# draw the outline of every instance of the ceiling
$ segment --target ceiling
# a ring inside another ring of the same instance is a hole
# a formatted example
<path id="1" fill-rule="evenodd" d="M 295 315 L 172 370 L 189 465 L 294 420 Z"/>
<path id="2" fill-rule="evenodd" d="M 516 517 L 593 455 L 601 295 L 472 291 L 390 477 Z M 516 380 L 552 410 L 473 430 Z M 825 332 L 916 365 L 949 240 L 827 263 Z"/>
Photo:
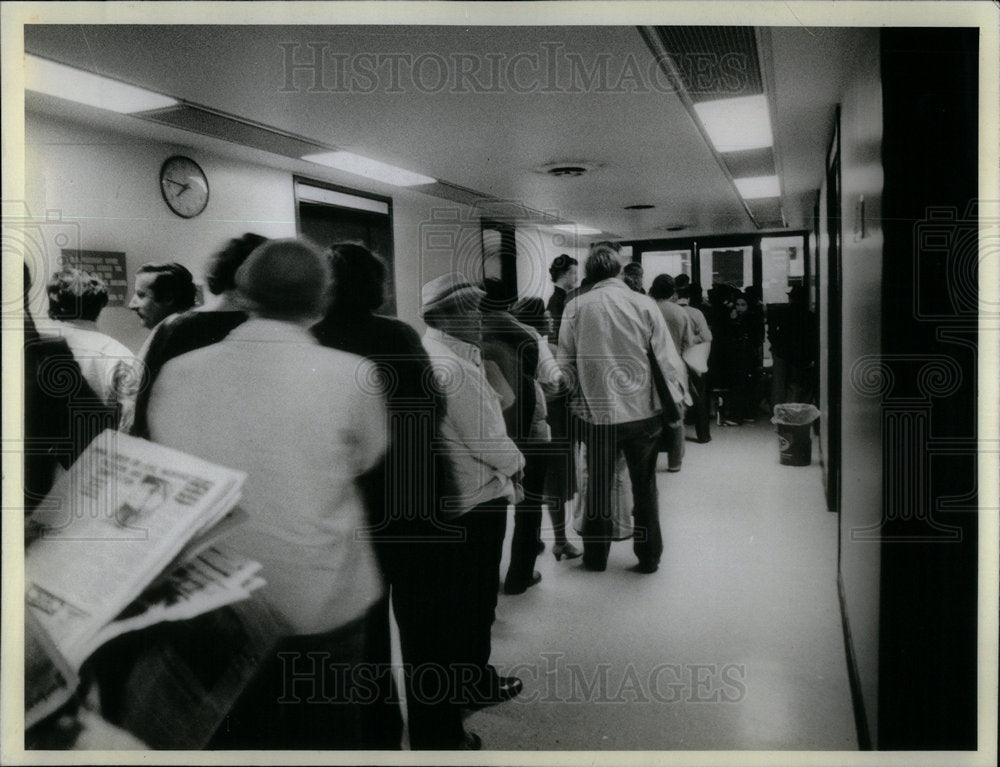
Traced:
<path id="1" fill-rule="evenodd" d="M 25 25 L 25 50 L 34 54 L 112 77 L 327 146 L 345 149 L 433 177 L 476 196 L 509 200 L 564 221 L 594 227 L 615 238 L 634 239 L 673 236 L 666 227 L 683 226 L 683 235 L 757 230 L 726 170 L 658 66 L 641 28 L 630 26 L 489 27 L 425 26 Z M 808 228 L 838 99 L 863 36 L 857 28 L 795 28 L 755 30 L 774 119 L 775 154 L 782 184 L 781 212 L 788 228 Z M 552 164 L 582 164 L 590 169 L 583 176 L 555 178 L 541 171 Z M 52 109 L 54 100 L 28 95 L 26 107 Z M 322 73 L 303 67 L 290 71 L 287 64 L 309 62 L 318 54 Z M 128 116 L 120 121 L 141 131 L 141 120 Z M 656 206 L 640 212 L 623 209 L 636 203 Z"/>

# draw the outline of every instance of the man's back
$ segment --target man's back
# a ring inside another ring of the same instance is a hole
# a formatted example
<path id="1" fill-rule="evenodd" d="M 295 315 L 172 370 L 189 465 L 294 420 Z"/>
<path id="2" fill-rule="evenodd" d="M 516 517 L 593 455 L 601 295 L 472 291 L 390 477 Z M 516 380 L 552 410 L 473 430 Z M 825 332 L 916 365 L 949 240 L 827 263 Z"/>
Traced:
<path id="1" fill-rule="evenodd" d="M 268 585 L 263 592 L 300 634 L 326 631 L 358 616 L 382 590 L 369 543 L 354 536 L 366 524 L 354 479 L 378 460 L 385 447 L 385 414 L 371 363 L 353 355 L 320 347 L 304 328 L 270 320 L 250 320 L 233 331 L 223 342 L 174 358 L 163 369 L 152 390 L 148 416 L 151 439 L 248 473 L 241 504 L 251 519 L 226 540 L 235 547 L 262 562 Z"/>
<path id="2" fill-rule="evenodd" d="M 594 423 L 620 423 L 648 418 L 662 409 L 652 383 L 647 352 L 652 349 L 668 380 L 677 378 L 677 371 L 682 370 L 683 363 L 670 337 L 662 315 L 652 299 L 632 291 L 620 280 L 612 278 L 599 282 L 567 304 L 560 334 L 559 355 L 560 363 L 575 368 L 579 378 L 574 402 L 581 416 Z"/>
<path id="3" fill-rule="evenodd" d="M 686 349 L 693 344 L 692 339 L 691 320 L 686 310 L 676 302 L 669 300 L 656 302 L 663 315 L 672 339 L 679 352 L 683 354 Z"/>

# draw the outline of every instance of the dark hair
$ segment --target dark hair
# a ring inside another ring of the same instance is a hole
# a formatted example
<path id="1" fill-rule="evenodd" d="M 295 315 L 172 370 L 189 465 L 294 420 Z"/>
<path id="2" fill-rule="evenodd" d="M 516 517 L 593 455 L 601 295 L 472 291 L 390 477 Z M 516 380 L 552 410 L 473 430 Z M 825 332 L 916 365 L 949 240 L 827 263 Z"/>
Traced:
<path id="1" fill-rule="evenodd" d="M 218 295 L 226 291 L 235 289 L 235 275 L 236 271 L 254 249 L 265 242 L 267 238 L 254 233 L 245 233 L 240 237 L 229 240 L 225 247 L 210 256 L 206 265 L 205 272 L 206 283 L 209 290 L 213 295 Z"/>
<path id="2" fill-rule="evenodd" d="M 303 238 L 287 238 L 268 241 L 254 250 L 237 270 L 236 283 L 238 292 L 251 303 L 250 312 L 258 316 L 284 320 L 311 318 L 323 313 L 328 303 L 330 288 L 330 267 L 327 256 L 318 246 Z"/>
<path id="3" fill-rule="evenodd" d="M 807 286 L 801 284 L 797 284 L 790 287 L 787 294 L 789 303 L 804 303 L 808 298 L 808 291 Z"/>
<path id="4" fill-rule="evenodd" d="M 545 309 L 545 303 L 540 297 L 532 296 L 518 300 L 511 308 L 510 312 L 517 320 L 533 328 L 544 335 L 547 331 L 546 324 Z"/>
<path id="5" fill-rule="evenodd" d="M 136 274 L 151 274 L 156 275 L 149 286 L 155 300 L 160 303 L 169 303 L 173 305 L 175 312 L 184 311 L 194 306 L 195 300 L 195 286 L 191 272 L 185 267 L 175 262 L 168 263 L 150 263 L 144 264 L 137 269 Z"/>
<path id="6" fill-rule="evenodd" d="M 673 278 L 666 274 L 660 274 L 653 280 L 648 293 L 650 297 L 657 301 L 669 299 L 675 294 L 675 283 Z"/>
<path id="7" fill-rule="evenodd" d="M 629 262 L 622 267 L 622 279 L 634 292 L 645 293 L 642 283 L 643 273 L 642 265 L 637 262 Z"/>
<path id="8" fill-rule="evenodd" d="M 620 248 L 614 243 L 606 241 L 591 244 L 590 253 L 585 264 L 585 275 L 594 283 L 617 276 L 621 270 L 621 263 L 619 258 Z"/>
<path id="9" fill-rule="evenodd" d="M 566 254 L 561 254 L 554 259 L 549 269 L 549 273 L 552 281 L 558 280 L 573 267 L 578 265 L 578 261 Z"/>
<path id="10" fill-rule="evenodd" d="M 332 276 L 332 299 L 330 311 L 340 312 L 345 310 L 367 314 L 373 313 L 385 301 L 385 285 L 388 275 L 388 269 L 384 260 L 363 245 L 357 243 L 346 242 L 333 245 L 328 252 Z"/>
<path id="11" fill-rule="evenodd" d="M 674 277 L 674 283 L 675 289 L 679 292 L 683 289 L 687 288 L 691 283 L 691 279 L 690 276 L 684 273 L 680 273 Z"/>
<path id="12" fill-rule="evenodd" d="M 516 298 L 509 295 L 506 286 L 500 279 L 494 278 L 485 278 L 481 287 L 487 295 L 481 300 L 481 305 L 484 310 L 491 311 L 504 311 L 508 310 Z"/>
<path id="13" fill-rule="evenodd" d="M 67 267 L 53 274 L 47 285 L 47 290 L 49 303 L 48 310 L 49 317 L 56 320 L 78 319 L 95 321 L 108 302 L 108 291 L 106 283 L 97 275 L 75 268 Z"/>

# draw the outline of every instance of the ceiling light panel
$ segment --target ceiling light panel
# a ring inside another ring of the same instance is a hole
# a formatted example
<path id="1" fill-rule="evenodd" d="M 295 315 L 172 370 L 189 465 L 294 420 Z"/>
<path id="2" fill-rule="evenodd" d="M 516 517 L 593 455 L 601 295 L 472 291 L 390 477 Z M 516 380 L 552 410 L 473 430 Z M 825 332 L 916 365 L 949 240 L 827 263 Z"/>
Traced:
<path id="1" fill-rule="evenodd" d="M 765 176 L 761 177 L 738 178 L 733 180 L 737 189 L 744 200 L 750 200 L 774 197 L 780 197 L 780 184 L 777 176 Z"/>
<path id="2" fill-rule="evenodd" d="M 25 87 L 29 90 L 114 112 L 130 114 L 175 106 L 179 101 L 170 97 L 29 54 L 25 58 Z"/>
<path id="3" fill-rule="evenodd" d="M 560 231 L 569 232 L 578 235 L 588 235 L 599 234 L 602 230 L 589 227 L 572 224 L 566 224 L 564 225 L 556 225 L 552 228 Z"/>
<path id="4" fill-rule="evenodd" d="M 695 111 L 716 150 L 723 154 L 730 152 L 742 151 L 766 148 L 773 146 L 773 136 L 769 110 L 765 95 L 755 95 L 711 101 L 705 101 L 694 104 Z"/>

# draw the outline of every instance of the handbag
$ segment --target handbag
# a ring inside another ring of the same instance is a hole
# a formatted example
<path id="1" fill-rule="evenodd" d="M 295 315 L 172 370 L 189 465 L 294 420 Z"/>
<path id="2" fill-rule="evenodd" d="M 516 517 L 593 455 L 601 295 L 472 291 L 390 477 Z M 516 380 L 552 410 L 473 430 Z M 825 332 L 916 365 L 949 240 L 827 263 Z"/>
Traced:
<path id="1" fill-rule="evenodd" d="M 663 409 L 662 416 L 665 426 L 675 424 L 683 418 L 677 403 L 674 399 L 659 363 L 654 353 L 651 344 L 647 348 L 647 354 L 654 386 L 662 404 Z"/>
<path id="2" fill-rule="evenodd" d="M 711 346 L 711 342 L 703 342 L 688 347 L 683 353 L 681 357 L 690 370 L 699 375 L 704 375 L 708 370 L 708 360 Z"/>
<path id="3" fill-rule="evenodd" d="M 633 497 L 630 477 L 624 454 L 619 450 L 616 459 L 610 501 L 611 507 L 608 511 L 612 524 L 610 538 L 618 542 L 632 537 L 634 531 L 633 512 Z M 574 530 L 579 534 L 583 535 L 583 524 L 586 511 L 588 474 L 586 460 L 586 447 L 582 442 L 577 445 L 575 453 L 575 477 L 578 489 L 571 503 L 571 517 Z"/>

